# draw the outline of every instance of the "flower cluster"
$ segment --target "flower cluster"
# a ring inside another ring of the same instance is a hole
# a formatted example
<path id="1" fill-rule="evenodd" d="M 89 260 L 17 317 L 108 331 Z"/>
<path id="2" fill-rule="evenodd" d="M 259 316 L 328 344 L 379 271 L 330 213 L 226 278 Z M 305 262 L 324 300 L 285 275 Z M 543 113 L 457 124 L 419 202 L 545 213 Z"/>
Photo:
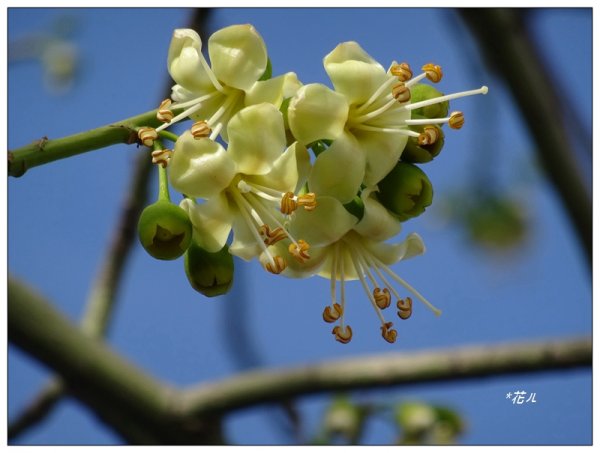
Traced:
<path id="1" fill-rule="evenodd" d="M 232 280 L 232 254 L 245 260 L 258 259 L 267 272 L 301 278 L 317 275 L 330 279 L 330 302 L 324 309 L 323 320 L 335 324 L 332 331 L 336 340 L 345 344 L 352 339 L 352 330 L 346 319 L 347 304 L 346 281 L 358 280 L 379 319 L 382 338 L 391 343 L 396 340 L 397 331 L 383 313 L 395 300 L 396 314 L 402 321 L 412 315 L 412 298 L 400 295 L 399 286 L 439 315 L 439 311 L 389 267 L 397 262 L 424 253 L 423 239 L 414 232 L 398 243 L 386 242 L 400 233 L 402 222 L 421 214 L 431 204 L 433 191 L 428 177 L 417 165 L 431 161 L 440 152 L 444 142 L 443 126 L 458 130 L 465 122 L 462 112 L 449 112 L 449 100 L 488 92 L 486 87 L 445 96 L 425 80 L 435 84 L 442 80 L 442 68 L 429 62 L 415 75 L 408 64 L 393 62 L 387 70 L 354 42 L 341 43 L 324 58 L 324 66 L 333 88 L 318 83 L 302 84 L 293 72 L 273 77 L 264 41 L 252 25 L 235 25 L 219 30 L 208 39 L 208 62 L 203 55 L 201 38 L 193 29 L 175 29 L 168 54 L 168 70 L 174 81 L 171 98 L 162 102 L 157 111 L 157 118 L 164 123 L 156 129 L 142 128 L 139 133 L 141 143 L 154 146 L 153 161 L 167 169 L 170 186 L 185 196 L 178 207 L 191 226 L 191 241 L 175 248 L 185 256 L 186 273 L 193 287 L 210 296 L 226 293 Z M 173 150 L 161 149 L 160 137 L 174 137 L 164 129 L 188 117 L 194 123 L 177 138 Z M 166 234 L 168 222 L 153 221 L 147 243 L 156 248 L 160 240 L 152 240 L 153 235 L 166 237 L 172 249 L 172 238 L 185 237 Z"/>

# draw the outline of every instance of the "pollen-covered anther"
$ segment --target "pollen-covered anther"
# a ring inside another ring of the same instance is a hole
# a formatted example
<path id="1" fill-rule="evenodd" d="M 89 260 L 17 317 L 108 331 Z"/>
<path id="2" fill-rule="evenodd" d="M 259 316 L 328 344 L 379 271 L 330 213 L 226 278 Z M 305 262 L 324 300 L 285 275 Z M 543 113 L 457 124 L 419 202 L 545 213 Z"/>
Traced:
<path id="1" fill-rule="evenodd" d="M 323 320 L 328 323 L 332 323 L 338 320 L 343 313 L 341 305 L 337 303 L 334 303 L 333 306 L 326 306 L 323 312 Z"/>
<path id="2" fill-rule="evenodd" d="M 449 127 L 453 129 L 461 129 L 464 124 L 464 117 L 463 113 L 459 111 L 456 111 L 451 113 L 449 121 Z"/>
<path id="3" fill-rule="evenodd" d="M 265 269 L 269 272 L 275 274 L 279 274 L 284 271 L 287 266 L 285 259 L 280 256 L 274 256 L 272 262 L 267 262 L 265 265 Z"/>
<path id="4" fill-rule="evenodd" d="M 382 291 L 380 287 L 376 287 L 373 291 L 373 297 L 377 306 L 381 309 L 384 309 L 390 306 L 391 302 L 391 296 L 389 290 L 385 287 Z"/>
<path id="5" fill-rule="evenodd" d="M 154 140 L 158 139 L 158 134 L 154 128 L 148 127 L 142 127 L 138 129 L 138 138 L 142 144 L 148 147 L 152 147 L 154 143 Z"/>
<path id="6" fill-rule="evenodd" d="M 409 88 L 405 86 L 404 82 L 399 82 L 392 87 L 392 95 L 397 101 L 401 103 L 405 103 L 409 101 L 411 97 L 411 94 Z"/>
<path id="7" fill-rule="evenodd" d="M 285 231 L 282 227 L 278 227 L 271 231 L 270 227 L 264 223 L 259 229 L 259 235 L 263 238 L 265 246 L 271 246 L 284 239 L 287 237 L 287 233 Z"/>
<path id="8" fill-rule="evenodd" d="M 207 122 L 203 120 L 195 122 L 192 126 L 190 130 L 193 137 L 198 140 L 204 138 L 209 137 L 212 131 Z"/>
<path id="9" fill-rule="evenodd" d="M 298 261 L 302 263 L 306 262 L 310 257 L 308 251 L 310 247 L 306 241 L 300 239 L 295 243 L 291 243 L 288 248 L 289 253 Z"/>
<path id="10" fill-rule="evenodd" d="M 404 320 L 409 318 L 411 316 L 412 312 L 412 299 L 409 297 L 404 298 L 406 299 L 401 299 L 397 301 L 397 307 L 398 309 L 397 314 L 400 318 Z"/>
<path id="11" fill-rule="evenodd" d="M 174 113 L 170 109 L 171 103 L 172 103 L 171 99 L 167 98 L 167 99 L 163 100 L 159 106 L 156 117 L 160 121 L 164 123 L 170 123 L 174 116 Z"/>
<path id="12" fill-rule="evenodd" d="M 439 129 L 434 126 L 425 126 L 422 133 L 418 136 L 417 141 L 420 146 L 432 145 L 439 139 L 440 133 Z"/>
<path id="13" fill-rule="evenodd" d="M 343 327 L 341 326 L 335 326 L 332 331 L 332 334 L 334 334 L 336 340 L 341 343 L 346 344 L 350 342 L 352 338 L 352 330 L 350 326 L 347 325 Z"/>
<path id="14" fill-rule="evenodd" d="M 434 83 L 438 83 L 443 77 L 442 68 L 438 65 L 432 63 L 428 63 L 421 68 L 426 74 L 427 79 Z"/>
<path id="15" fill-rule="evenodd" d="M 297 196 L 297 204 L 298 206 L 302 206 L 306 211 L 310 211 L 314 210 L 317 206 L 316 195 L 315 193 L 310 192 L 305 194 Z"/>
<path id="16" fill-rule="evenodd" d="M 281 199 L 280 210 L 283 214 L 289 215 L 297 209 L 298 205 L 297 201 L 296 201 L 294 193 L 290 191 L 283 194 Z"/>
<path id="17" fill-rule="evenodd" d="M 393 64 L 390 69 L 390 73 L 396 77 L 397 77 L 400 82 L 405 82 L 411 79 L 413 76 L 412 70 L 408 64 L 404 62 L 400 63 Z"/>
<path id="18" fill-rule="evenodd" d="M 384 339 L 389 343 L 394 343 L 396 340 L 397 336 L 397 332 L 396 330 L 391 328 L 393 324 L 392 322 L 386 322 L 388 323 L 384 323 L 381 327 L 381 334 Z"/>
<path id="19" fill-rule="evenodd" d="M 151 153 L 152 159 L 152 163 L 154 164 L 161 165 L 164 169 L 168 164 L 170 159 L 173 154 L 173 151 L 168 149 L 164 149 L 162 150 L 155 150 Z"/>

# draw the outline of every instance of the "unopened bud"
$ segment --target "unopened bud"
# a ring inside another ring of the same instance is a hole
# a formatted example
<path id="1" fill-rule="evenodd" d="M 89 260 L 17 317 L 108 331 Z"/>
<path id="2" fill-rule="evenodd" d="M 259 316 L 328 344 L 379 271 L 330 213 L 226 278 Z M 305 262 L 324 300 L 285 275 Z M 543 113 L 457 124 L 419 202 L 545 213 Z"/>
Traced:
<path id="1" fill-rule="evenodd" d="M 138 231 L 139 239 L 143 247 L 152 257 L 163 260 L 172 260 L 181 256 L 187 249 L 190 244 L 192 236 L 192 225 L 186 212 L 178 206 L 164 200 L 160 200 L 155 203 L 146 207 L 143 211 L 138 222 Z"/>
<path id="2" fill-rule="evenodd" d="M 398 162 L 394 168 L 383 180 L 378 183 L 379 192 L 376 195 L 381 203 L 394 215 L 401 221 L 405 221 L 411 218 L 416 217 L 423 213 L 427 207 L 432 204 L 433 192 L 431 182 L 425 173 L 415 165 L 404 162 Z"/>
<path id="3" fill-rule="evenodd" d="M 430 119 L 447 117 L 449 106 L 448 100 L 440 103 L 430 105 L 412 110 L 412 118 L 428 118 Z M 415 103 L 443 96 L 443 93 L 442 93 L 432 86 L 428 84 L 416 84 L 410 87 L 411 93 L 411 103 Z"/>
<path id="4" fill-rule="evenodd" d="M 444 145 L 445 139 L 444 133 L 440 127 L 436 125 L 429 125 L 425 127 L 421 127 L 413 126 L 412 129 L 420 133 L 430 141 L 433 135 L 434 139 L 432 143 L 424 143 L 423 137 L 409 137 L 409 138 L 401 156 L 402 161 L 413 163 L 425 163 L 429 162 L 439 155 Z M 434 129 L 436 133 L 432 133 Z"/>
<path id="5" fill-rule="evenodd" d="M 186 275 L 190 284 L 195 290 L 208 297 L 213 297 L 226 294 L 233 284 L 234 264 L 233 257 L 229 252 L 227 244 L 219 252 L 208 252 L 193 240 L 185 255 L 184 263 Z"/>

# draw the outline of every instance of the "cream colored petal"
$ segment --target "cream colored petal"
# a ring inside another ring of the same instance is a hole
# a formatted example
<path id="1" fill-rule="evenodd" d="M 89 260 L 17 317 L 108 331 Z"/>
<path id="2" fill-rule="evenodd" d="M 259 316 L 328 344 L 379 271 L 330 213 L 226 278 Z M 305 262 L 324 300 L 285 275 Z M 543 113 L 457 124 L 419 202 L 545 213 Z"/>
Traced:
<path id="1" fill-rule="evenodd" d="M 309 84 L 300 88 L 289 104 L 288 113 L 288 120 L 291 131 L 296 139 L 305 145 L 321 139 L 335 139 L 342 133 L 348 117 L 348 105 L 344 97 L 321 84 Z"/>
<path id="2" fill-rule="evenodd" d="M 311 247 L 321 247 L 332 243 L 338 240 L 348 232 L 356 223 L 358 219 L 349 213 L 337 199 L 330 197 L 317 197 L 317 207 L 312 211 L 307 211 L 303 209 L 299 209 L 293 215 L 288 229 L 296 240 L 304 239 Z"/>
<path id="3" fill-rule="evenodd" d="M 372 196 L 373 188 L 363 190 L 361 196 L 364 206 L 364 214 L 362 218 L 353 229 L 362 236 L 375 241 L 384 241 L 396 235 L 400 232 L 402 227 L 400 222 L 393 216 L 389 213 L 387 209 Z"/>
<path id="4" fill-rule="evenodd" d="M 201 41 L 199 36 L 194 30 L 188 29 L 176 29 L 173 34 L 168 53 L 167 64 L 169 73 L 175 82 L 186 89 L 195 93 L 208 93 L 215 89 L 201 61 L 202 57 L 201 50 Z"/>
<path id="5" fill-rule="evenodd" d="M 233 25 L 219 30 L 209 37 L 208 48 L 212 69 L 218 80 L 231 87 L 246 91 L 259 79 L 264 72 L 267 64 L 267 52 L 265 44 L 262 38 L 253 26 L 247 24 L 243 25 Z"/>
<path id="6" fill-rule="evenodd" d="M 233 240 L 229 248 L 230 253 L 247 261 L 259 256 L 263 249 L 257 240 L 251 228 L 247 223 L 242 216 L 238 214 L 233 221 Z"/>
<path id="7" fill-rule="evenodd" d="M 422 238 L 416 233 L 412 233 L 407 236 L 405 240 L 399 243 L 392 244 L 374 241 L 363 241 L 363 243 L 373 255 L 383 263 L 387 265 L 391 265 L 399 261 L 411 258 L 422 254 L 426 251 Z"/>
<path id="8" fill-rule="evenodd" d="M 174 189 L 190 197 L 207 199 L 217 195 L 230 184 L 236 173 L 236 165 L 221 145 L 207 138 L 196 140 L 188 130 L 180 136 L 175 145 L 174 153 L 169 166 L 169 178 Z"/>
<path id="9" fill-rule="evenodd" d="M 291 72 L 290 73 L 263 81 L 258 81 L 246 92 L 245 101 L 246 106 L 265 102 L 272 104 L 278 108 L 280 107 L 284 99 L 291 97 L 296 93 L 301 86 L 295 73 Z"/>
<path id="10" fill-rule="evenodd" d="M 260 175 L 268 173 L 272 168 L 276 159 L 281 155 L 286 146 L 286 140 L 282 114 L 277 108 L 270 104 L 264 103 L 244 108 L 231 118 L 228 125 L 228 137 L 229 143 L 228 152 L 232 160 L 236 162 L 239 173 L 250 175 Z"/>
<path id="11" fill-rule="evenodd" d="M 365 155 L 355 138 L 351 135 L 344 133 L 337 138 L 327 150 L 321 153 L 316 159 L 308 181 L 310 191 L 315 193 L 319 196 L 333 196 L 343 203 L 349 203 L 357 193 L 363 180 L 365 169 Z"/>
<path id="12" fill-rule="evenodd" d="M 181 201 L 180 206 L 187 212 L 194 227 L 194 238 L 198 243 L 202 247 L 209 252 L 213 253 L 222 249 L 226 242 L 232 227 L 233 215 L 225 195 L 219 195 L 203 203 L 197 204 L 188 198 Z"/>
<path id="13" fill-rule="evenodd" d="M 362 49 L 358 43 L 352 41 L 339 44 L 335 49 L 324 58 L 324 67 L 330 78 L 336 91 L 344 95 L 350 104 L 361 104 L 368 100 L 372 95 L 384 82 L 390 78 L 386 73 L 385 69 L 367 53 Z"/>
<path id="14" fill-rule="evenodd" d="M 364 180 L 363 183 L 367 186 L 371 186 L 375 185 L 389 173 L 397 163 L 408 140 L 408 136 L 392 133 L 354 130 L 351 131 L 365 155 L 366 160 Z"/>

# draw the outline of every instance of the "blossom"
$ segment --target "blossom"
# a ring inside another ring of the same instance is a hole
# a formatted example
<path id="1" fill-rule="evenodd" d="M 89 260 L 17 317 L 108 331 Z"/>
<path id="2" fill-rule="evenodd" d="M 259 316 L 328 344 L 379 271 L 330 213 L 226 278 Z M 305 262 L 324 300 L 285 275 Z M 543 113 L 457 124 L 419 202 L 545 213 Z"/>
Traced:
<path id="1" fill-rule="evenodd" d="M 411 102 L 410 88 L 425 78 L 438 83 L 442 76 L 441 67 L 431 64 L 423 65 L 423 73 L 415 77 L 407 64 L 394 62 L 387 71 L 354 41 L 340 44 L 324 58 L 324 67 L 333 85 L 333 90 L 324 85 L 315 83 L 302 86 L 290 102 L 288 114 L 290 128 L 297 140 L 307 145 L 318 140 L 342 140 L 356 158 L 345 161 L 345 171 L 353 175 L 351 182 L 346 182 L 348 192 L 352 192 L 350 186 L 354 186 L 354 195 L 361 184 L 372 187 L 391 170 L 400 157 L 409 137 L 419 137 L 425 144 L 436 140 L 430 129 L 425 133 L 411 130 L 411 126 L 449 123 L 451 127 L 460 128 L 464 117 L 458 111 L 446 118 L 412 118 L 411 112 L 429 105 L 441 103 L 464 96 L 487 92 L 487 87 L 424 100 L 416 103 Z M 316 174 L 330 172 L 332 161 L 339 160 L 329 155 L 341 154 L 339 148 L 333 146 L 320 154 L 314 165 Z"/>
<path id="2" fill-rule="evenodd" d="M 267 257 L 266 269 L 277 274 L 287 265 L 285 257 L 271 255 L 267 247 L 287 237 L 296 245 L 295 252 L 301 260 L 305 258 L 308 245 L 305 241 L 295 239 L 289 235 L 284 227 L 285 216 L 301 206 L 310 210 L 314 204 L 314 194 L 294 195 L 305 180 L 309 165 L 308 153 L 305 147 L 296 142 L 282 152 L 286 145 L 286 139 L 282 114 L 271 104 L 263 103 L 244 108 L 234 115 L 228 124 L 229 144 L 227 150 L 220 144 L 208 138 L 196 139 L 188 130 L 177 139 L 169 167 L 172 186 L 187 197 L 180 204 L 188 213 L 196 233 L 195 238 L 201 247 L 211 253 L 221 250 L 233 228 L 233 241 L 228 251 L 248 261 L 263 252 Z M 203 203 L 196 203 L 193 198 L 204 199 Z"/>
<path id="3" fill-rule="evenodd" d="M 211 130 L 211 138 L 216 138 L 221 132 L 226 133 L 226 126 L 230 118 L 238 111 L 246 106 L 267 102 L 279 107 L 285 98 L 291 97 L 300 85 L 295 73 L 290 73 L 264 81 L 258 81 L 266 70 L 268 59 L 265 43 L 254 27 L 250 25 L 233 25 L 219 30 L 210 36 L 208 43 L 209 65 L 202 53 L 202 43 L 199 34 L 191 29 L 176 29 L 173 34 L 168 54 L 168 69 L 171 76 L 176 83 L 173 87 L 171 97 L 174 103 L 161 104 L 158 117 L 166 122 L 156 130 L 161 130 L 181 119 L 187 117 L 205 122 Z M 167 112 L 176 108 L 185 109 L 175 117 Z"/>
<path id="4" fill-rule="evenodd" d="M 374 189 L 365 189 L 361 195 L 361 200 L 364 211 L 360 220 L 352 214 L 334 197 L 319 197 L 319 202 L 314 212 L 297 211 L 293 214 L 288 229 L 292 235 L 302 232 L 311 244 L 311 260 L 304 262 L 291 262 L 282 274 L 290 277 L 301 278 L 317 275 L 329 279 L 331 304 L 325 307 L 322 318 L 329 323 L 339 322 L 332 331 L 337 341 L 347 343 L 352 339 L 352 329 L 346 321 L 347 304 L 346 282 L 354 280 L 359 281 L 381 324 L 381 336 L 392 344 L 398 336 L 392 322 L 385 319 L 384 310 L 390 306 L 392 297 L 396 298 L 397 316 L 406 320 L 412 313 L 412 301 L 410 297 L 403 298 L 394 285 L 398 283 L 437 314 L 442 313 L 414 288 L 389 267 L 398 262 L 424 253 L 425 247 L 421 237 L 415 233 L 409 234 L 404 241 L 397 243 L 384 242 L 400 232 L 401 224 L 374 198 Z M 276 251 L 285 250 L 285 240 L 273 246 Z M 261 255 L 261 262 L 269 258 L 265 255 Z"/>

